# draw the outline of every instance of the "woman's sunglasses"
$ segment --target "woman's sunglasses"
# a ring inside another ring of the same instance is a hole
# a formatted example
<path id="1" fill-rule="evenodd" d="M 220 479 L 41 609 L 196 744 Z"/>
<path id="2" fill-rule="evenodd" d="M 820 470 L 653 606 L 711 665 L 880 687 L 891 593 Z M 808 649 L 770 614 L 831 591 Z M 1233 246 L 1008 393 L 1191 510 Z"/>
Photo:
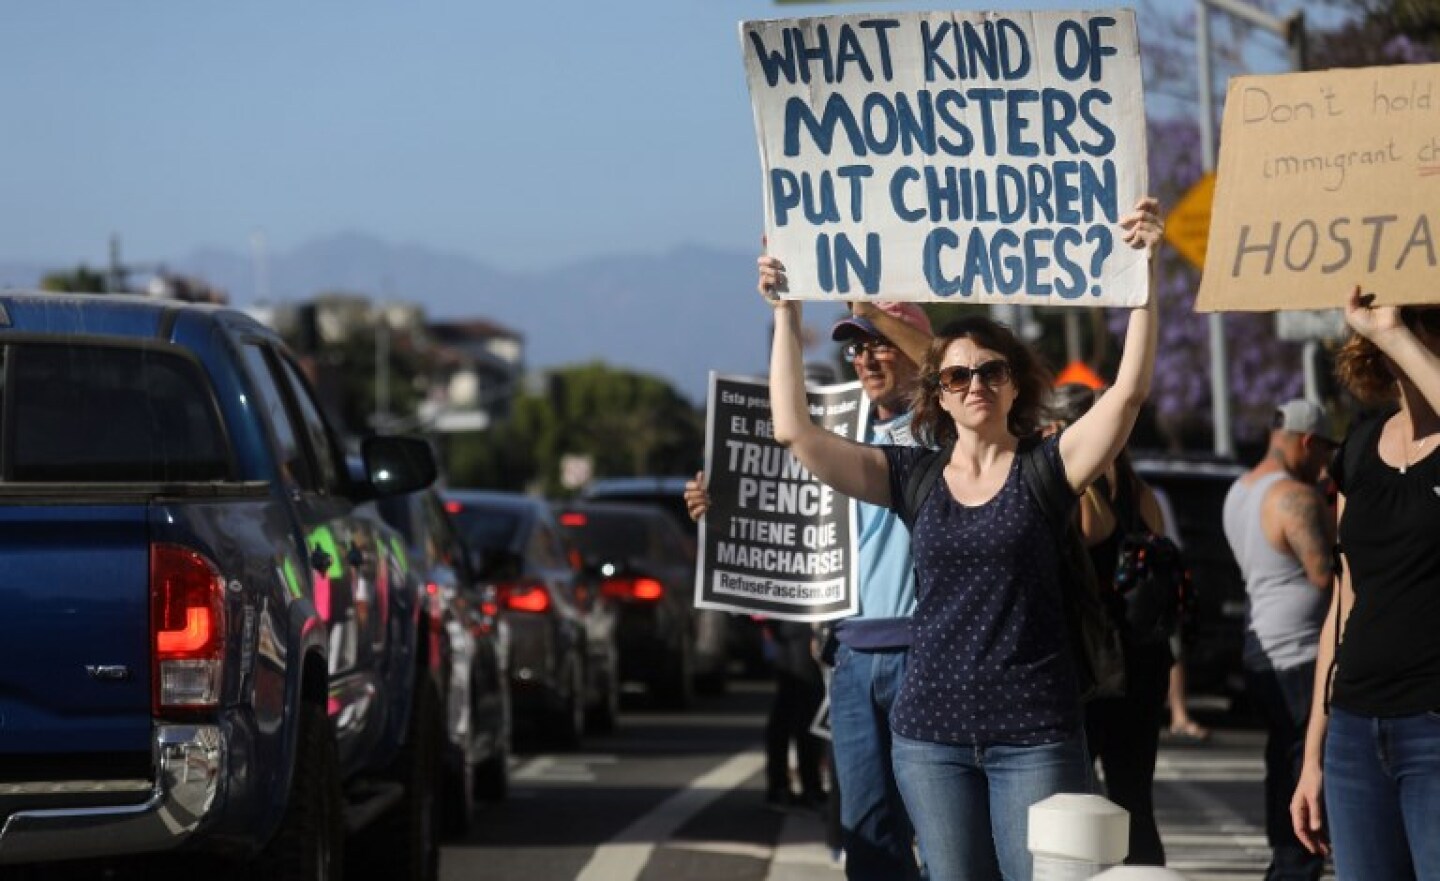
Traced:
<path id="1" fill-rule="evenodd" d="M 1008 383 L 1012 377 L 1010 366 L 1007 361 L 998 359 L 988 361 L 974 367 L 962 365 L 955 365 L 941 369 L 937 374 L 938 386 L 949 393 L 963 393 L 968 392 L 973 377 L 978 377 L 983 385 L 993 389 L 998 388 Z"/>

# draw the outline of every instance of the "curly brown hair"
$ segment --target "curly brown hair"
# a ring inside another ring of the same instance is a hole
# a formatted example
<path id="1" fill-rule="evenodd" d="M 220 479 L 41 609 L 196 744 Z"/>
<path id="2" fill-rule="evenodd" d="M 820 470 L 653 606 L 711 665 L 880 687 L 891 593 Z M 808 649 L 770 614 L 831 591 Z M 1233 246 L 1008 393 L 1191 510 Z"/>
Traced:
<path id="1" fill-rule="evenodd" d="M 1352 333 L 1336 354 L 1334 371 L 1339 382 L 1365 406 L 1376 406 L 1394 401 L 1398 397 L 1397 378 L 1388 360 L 1375 344 L 1362 335 Z M 1440 334 L 1440 307 L 1407 307 L 1401 309 L 1401 320 L 1414 332 L 1424 331 L 1433 335 Z"/>
<path id="2" fill-rule="evenodd" d="M 1337 380 L 1365 406 L 1375 406 L 1394 400 L 1397 395 L 1395 377 L 1380 349 L 1366 337 L 1352 333 L 1336 354 L 1334 369 Z"/>
<path id="3" fill-rule="evenodd" d="M 940 393 L 938 374 L 945 352 L 956 339 L 969 338 L 978 345 L 1001 354 L 1009 364 L 1017 395 L 1007 419 L 1007 428 L 1016 437 L 1023 438 L 1035 433 L 1041 425 L 1043 410 L 1053 374 L 1043 358 L 1017 337 L 1008 326 L 983 316 L 966 316 L 946 325 L 932 340 L 920 368 L 919 379 L 920 388 L 914 396 L 913 423 L 917 435 L 923 442 L 934 445 L 944 444 L 957 437 L 954 422 L 938 403 Z"/>

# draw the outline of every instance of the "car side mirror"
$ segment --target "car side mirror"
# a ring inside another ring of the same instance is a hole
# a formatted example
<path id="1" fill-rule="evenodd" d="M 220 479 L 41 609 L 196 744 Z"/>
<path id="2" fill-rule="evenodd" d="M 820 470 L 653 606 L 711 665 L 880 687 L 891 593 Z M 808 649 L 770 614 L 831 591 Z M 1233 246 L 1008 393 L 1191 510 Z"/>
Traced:
<path id="1" fill-rule="evenodd" d="M 433 452 L 428 442 L 420 438 L 400 436 L 373 436 L 363 439 L 361 450 L 366 476 L 377 496 L 382 497 L 412 492 L 427 488 L 437 477 L 437 467 Z"/>

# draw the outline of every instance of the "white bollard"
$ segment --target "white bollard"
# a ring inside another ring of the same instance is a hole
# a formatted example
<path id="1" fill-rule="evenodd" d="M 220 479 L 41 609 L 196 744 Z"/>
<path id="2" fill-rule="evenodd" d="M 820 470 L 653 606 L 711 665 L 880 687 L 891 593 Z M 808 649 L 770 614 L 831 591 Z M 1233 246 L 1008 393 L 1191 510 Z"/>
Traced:
<path id="1" fill-rule="evenodd" d="M 1187 877 L 1178 872 L 1167 868 L 1148 866 L 1119 866 L 1108 870 L 1094 876 L 1090 881 L 1187 881 Z"/>
<path id="2" fill-rule="evenodd" d="M 1101 796 L 1086 794 L 1056 794 L 1029 807 L 1027 843 L 1033 858 L 1033 881 L 1086 881 L 1106 869 L 1122 862 L 1128 852 L 1128 812 Z"/>

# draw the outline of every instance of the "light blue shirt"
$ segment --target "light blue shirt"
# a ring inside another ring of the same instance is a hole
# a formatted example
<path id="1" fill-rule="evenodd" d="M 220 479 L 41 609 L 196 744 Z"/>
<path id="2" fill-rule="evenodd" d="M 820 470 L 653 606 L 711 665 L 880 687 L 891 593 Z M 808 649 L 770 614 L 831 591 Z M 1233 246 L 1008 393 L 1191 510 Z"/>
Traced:
<path id="1" fill-rule="evenodd" d="M 909 619 L 916 607 L 916 582 L 911 556 L 911 533 L 896 513 L 888 507 L 857 502 L 859 541 L 858 564 L 859 610 L 856 616 L 842 620 L 836 634 L 843 643 L 859 648 L 899 648 L 909 644 Z M 911 431 L 912 414 L 908 412 L 885 422 L 872 424 L 867 435 L 867 443 L 918 446 Z"/>

